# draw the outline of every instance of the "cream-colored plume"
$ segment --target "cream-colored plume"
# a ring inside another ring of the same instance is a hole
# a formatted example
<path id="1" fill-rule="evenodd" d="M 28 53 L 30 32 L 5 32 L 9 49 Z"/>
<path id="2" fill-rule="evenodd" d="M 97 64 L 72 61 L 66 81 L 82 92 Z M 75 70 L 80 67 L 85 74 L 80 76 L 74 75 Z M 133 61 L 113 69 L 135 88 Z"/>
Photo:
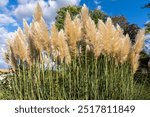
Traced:
<path id="1" fill-rule="evenodd" d="M 29 33 L 30 28 L 26 20 L 24 18 L 23 21 L 24 32 L 26 36 L 27 39 L 29 35 Z"/>
<path id="2" fill-rule="evenodd" d="M 72 21 L 70 15 L 67 11 L 67 13 L 65 21 L 65 25 L 64 29 L 65 27 L 65 32 L 67 37 L 67 41 L 70 49 L 70 51 L 73 56 L 76 55 L 77 55 L 78 52 L 77 43 L 78 42 L 81 40 L 81 22 L 79 18 L 77 17 L 73 20 Z"/>
<path id="3" fill-rule="evenodd" d="M 34 21 L 39 21 L 43 16 L 41 7 L 39 3 L 36 5 L 36 6 L 34 14 Z"/>
<path id="4" fill-rule="evenodd" d="M 136 37 L 136 41 L 134 47 L 133 45 L 134 50 L 137 54 L 141 52 L 143 48 L 144 42 L 144 37 L 145 31 L 144 30 L 140 30 L 137 35 Z"/>

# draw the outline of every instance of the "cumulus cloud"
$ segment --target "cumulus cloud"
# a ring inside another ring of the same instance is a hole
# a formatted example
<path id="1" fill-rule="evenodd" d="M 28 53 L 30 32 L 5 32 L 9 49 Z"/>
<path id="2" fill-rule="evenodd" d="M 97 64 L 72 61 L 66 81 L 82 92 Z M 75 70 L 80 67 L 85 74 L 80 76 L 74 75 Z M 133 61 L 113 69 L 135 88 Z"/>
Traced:
<path id="1" fill-rule="evenodd" d="M 150 38 L 148 39 L 146 39 L 144 43 L 144 48 L 143 49 L 145 53 L 149 56 L 150 56 Z"/>
<path id="2" fill-rule="evenodd" d="M 7 5 L 9 1 L 10 0 L 0 0 L 0 7 L 3 7 Z"/>
<path id="3" fill-rule="evenodd" d="M 16 19 L 15 21 L 12 17 L 5 14 L 0 14 L 0 26 L 2 26 L 12 24 L 17 24 Z"/>
<path id="4" fill-rule="evenodd" d="M 145 22 L 145 24 L 149 24 L 150 22 L 149 20 Z"/>
<path id="5" fill-rule="evenodd" d="M 15 16 L 19 19 L 26 18 L 27 19 L 31 17 L 33 13 L 34 8 L 34 4 L 30 3 L 28 4 L 22 4 L 17 7 L 14 12 Z"/>
<path id="6" fill-rule="evenodd" d="M 150 41 L 150 34 L 146 34 L 145 37 L 145 39 L 149 39 Z"/>
<path id="7" fill-rule="evenodd" d="M 4 62 L 3 57 L 3 55 L 2 51 L 5 50 L 6 42 L 7 38 L 11 37 L 13 34 L 12 32 L 8 32 L 4 27 L 0 27 L 0 68 L 7 68 L 8 65 Z"/>
<path id="8" fill-rule="evenodd" d="M 98 10 L 101 10 L 101 6 L 99 4 L 97 7 Z"/>
<path id="9" fill-rule="evenodd" d="M 12 32 L 8 32 L 4 27 L 0 27 L 0 47 L 5 48 L 3 47 L 5 47 L 6 40 L 12 36 L 14 34 Z M 0 49 L 1 49 L 2 48 L 0 48 Z M 1 52 L 0 51 L 0 53 L 1 53 Z"/>
<path id="10" fill-rule="evenodd" d="M 16 1 L 20 4 L 25 4 L 29 2 L 30 1 L 32 0 L 18 0 Z"/>
<path id="11" fill-rule="evenodd" d="M 98 5 L 102 2 L 99 0 L 94 0 L 94 2 L 97 6 Z"/>
<path id="12" fill-rule="evenodd" d="M 100 6 L 101 2 L 102 1 L 94 0 L 95 5 L 96 5 L 98 10 L 101 10 L 101 4 Z"/>
<path id="13" fill-rule="evenodd" d="M 54 1 L 50 0 L 46 1 L 44 0 L 40 0 L 39 2 L 41 6 L 43 11 L 44 18 L 50 25 L 53 22 L 57 14 L 56 15 L 57 10 L 63 7 L 71 5 L 78 5 L 80 1 L 81 0 L 54 0 L 56 1 L 52 0 Z M 30 19 L 33 15 L 34 9 L 37 3 L 37 0 L 24 0 L 26 1 L 22 0 L 18 0 L 18 3 L 20 3 L 16 9 L 14 11 L 15 16 L 19 19 L 24 19 L 22 18 Z"/>

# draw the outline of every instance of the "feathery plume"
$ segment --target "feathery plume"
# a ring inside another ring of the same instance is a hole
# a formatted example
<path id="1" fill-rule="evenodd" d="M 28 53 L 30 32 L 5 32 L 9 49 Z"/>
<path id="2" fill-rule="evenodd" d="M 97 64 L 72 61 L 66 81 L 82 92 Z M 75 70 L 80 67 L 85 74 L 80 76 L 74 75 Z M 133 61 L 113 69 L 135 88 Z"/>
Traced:
<path id="1" fill-rule="evenodd" d="M 120 62 L 122 63 L 127 60 L 128 57 L 131 49 L 131 42 L 129 36 L 130 35 L 126 35 L 126 37 L 122 38 L 120 39 L 122 39 L 122 43 L 119 45 L 121 45 L 120 48 L 121 46 L 120 51 Z"/>
<path id="2" fill-rule="evenodd" d="M 65 61 L 66 64 L 69 64 L 71 62 L 71 58 L 67 42 L 66 41 L 66 37 L 64 32 L 62 29 L 59 33 L 55 25 L 52 26 L 51 35 L 51 44 L 53 57 L 56 59 L 57 58 L 59 58 L 61 63 Z"/>
<path id="3" fill-rule="evenodd" d="M 13 40 L 12 39 L 8 39 L 6 45 L 7 43 L 7 52 L 3 53 L 5 54 L 4 58 L 5 56 L 5 62 L 9 64 L 14 70 L 17 68 L 17 61 L 14 55 L 13 48 Z"/>
<path id="4" fill-rule="evenodd" d="M 18 27 L 17 33 L 19 37 L 24 43 L 25 45 L 27 41 L 26 42 L 26 37 L 24 33 L 20 27 Z"/>
<path id="5" fill-rule="evenodd" d="M 15 37 L 13 41 L 12 50 L 13 48 L 13 53 L 15 57 L 16 60 L 19 59 L 23 61 L 25 61 L 26 57 L 26 48 L 25 43 L 23 39 L 24 37 L 19 31 L 19 29 L 17 33 L 16 31 Z"/>
<path id="6" fill-rule="evenodd" d="M 144 37 L 145 31 L 144 30 L 140 30 L 137 35 L 136 38 L 136 42 L 134 46 L 133 45 L 134 50 L 137 54 L 141 52 L 143 48 L 144 42 Z"/>
<path id="7" fill-rule="evenodd" d="M 111 39 L 113 38 L 111 34 L 110 32 L 109 34 L 109 28 L 111 27 L 107 27 L 110 25 L 105 26 L 107 25 L 105 24 L 100 20 L 99 19 L 98 25 L 98 29 L 102 37 L 103 49 L 103 54 L 110 54 L 112 51 L 112 45 L 111 47 L 112 43 L 112 40 Z M 109 22 L 109 20 L 106 21 Z M 107 24 L 109 24 L 108 22 Z"/>
<path id="8" fill-rule="evenodd" d="M 56 26 L 54 24 L 51 29 L 51 35 L 50 39 L 51 47 L 52 49 L 56 47 L 57 46 L 58 36 L 58 30 Z"/>
<path id="9" fill-rule="evenodd" d="M 80 48 L 77 48 L 77 41 L 78 43 L 81 39 L 81 22 L 79 18 L 77 17 L 72 21 L 69 13 L 67 12 L 66 18 L 65 21 L 65 32 L 67 37 L 67 41 L 71 52 L 72 57 L 73 56 L 77 54 L 78 54 L 78 49 Z"/>
<path id="10" fill-rule="evenodd" d="M 85 26 L 86 22 L 89 17 L 89 12 L 87 6 L 84 4 L 81 10 L 81 15 L 83 26 Z"/>
<path id="11" fill-rule="evenodd" d="M 29 36 L 29 32 L 30 28 L 26 20 L 24 18 L 23 21 L 24 32 L 27 38 Z"/>
<path id="12" fill-rule="evenodd" d="M 49 46 L 49 41 L 50 43 L 49 38 L 49 34 L 48 29 L 43 18 L 42 18 L 37 22 L 33 22 L 31 29 L 30 35 L 31 37 L 32 40 L 33 38 L 33 42 L 36 48 L 40 53 L 44 50 L 48 50 Z"/>
<path id="13" fill-rule="evenodd" d="M 58 37 L 58 30 L 56 26 L 54 25 L 52 25 L 51 32 L 50 42 L 51 46 L 51 53 L 53 58 L 56 59 L 58 56 L 58 50 L 55 48 L 59 48 L 57 47 L 58 43 L 58 40 L 59 42 Z"/>
<path id="14" fill-rule="evenodd" d="M 117 58 L 119 56 L 121 45 L 122 47 L 122 39 L 123 38 L 119 37 L 119 32 L 117 31 L 116 30 L 112 39 L 112 56 Z"/>
<path id="15" fill-rule="evenodd" d="M 139 59 L 140 55 L 139 54 L 135 54 L 137 53 L 133 50 L 135 49 L 132 49 L 129 57 L 130 57 L 131 64 L 133 72 L 134 74 L 137 70 L 139 65 Z"/>
<path id="16" fill-rule="evenodd" d="M 91 45 L 91 49 L 90 50 L 92 49 L 94 53 L 96 58 L 99 56 L 102 50 L 102 40 L 101 42 L 102 37 L 100 33 L 98 32 L 95 24 L 93 20 L 89 17 L 89 18 L 86 23 L 85 27 L 86 35 L 87 33 L 86 37 L 88 41 L 87 42 L 88 45 Z"/>
<path id="17" fill-rule="evenodd" d="M 58 40 L 59 38 L 58 45 L 58 50 L 60 54 L 59 57 L 60 55 L 61 64 L 64 60 L 65 61 L 67 65 L 68 64 L 71 62 L 71 58 L 68 46 L 66 42 L 66 38 L 63 30 L 61 30 L 58 34 Z"/>
<path id="18" fill-rule="evenodd" d="M 133 73 L 135 73 L 138 68 L 139 64 L 139 60 L 138 62 L 140 56 L 141 55 L 139 55 L 142 50 L 144 42 L 144 35 L 145 31 L 144 30 L 140 30 L 137 35 L 136 38 L 136 42 L 131 51 L 130 58 L 131 64 L 133 69 Z"/>
<path id="19" fill-rule="evenodd" d="M 105 25 L 106 25 L 106 26 L 109 31 L 108 31 L 111 36 L 113 36 L 113 34 L 114 34 L 116 30 L 114 26 L 110 17 L 108 17 Z"/>
<path id="20" fill-rule="evenodd" d="M 42 10 L 39 3 L 36 5 L 36 6 L 34 14 L 34 21 L 38 21 L 42 18 L 43 14 L 42 15 Z"/>
<path id="21" fill-rule="evenodd" d="M 123 33 L 124 33 L 120 26 L 117 24 L 116 29 L 119 34 L 119 37 L 123 37 L 124 36 Z"/>

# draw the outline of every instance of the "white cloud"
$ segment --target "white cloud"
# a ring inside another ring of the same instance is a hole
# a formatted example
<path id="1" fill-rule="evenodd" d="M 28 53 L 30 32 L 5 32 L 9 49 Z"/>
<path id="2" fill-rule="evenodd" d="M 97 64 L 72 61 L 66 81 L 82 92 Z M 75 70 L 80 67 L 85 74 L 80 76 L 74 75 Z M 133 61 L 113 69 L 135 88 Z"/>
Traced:
<path id="1" fill-rule="evenodd" d="M 99 4 L 97 7 L 98 10 L 101 10 L 101 6 Z"/>
<path id="2" fill-rule="evenodd" d="M 34 4 L 30 3 L 28 4 L 23 5 L 25 4 L 23 4 L 19 5 L 15 10 L 14 12 L 15 16 L 19 19 L 26 18 L 30 18 L 32 16 L 34 8 Z"/>
<path id="3" fill-rule="evenodd" d="M 2 47 L 3 46 L 4 48 L 4 44 L 5 44 L 7 39 L 11 37 L 13 34 L 12 32 L 8 32 L 4 27 L 0 27 L 0 47 Z"/>
<path id="4" fill-rule="evenodd" d="M 19 4 L 25 4 L 29 2 L 30 1 L 32 0 L 17 0 Z"/>
<path id="5" fill-rule="evenodd" d="M 3 7 L 7 5 L 9 1 L 10 0 L 0 0 L 0 7 Z"/>
<path id="6" fill-rule="evenodd" d="M 102 2 L 99 0 L 94 0 L 94 2 L 97 6 L 98 5 Z"/>
<path id="7" fill-rule="evenodd" d="M 145 22 L 145 24 L 146 24 L 150 23 L 149 19 L 148 21 Z"/>
<path id="8" fill-rule="evenodd" d="M 50 0 L 46 1 L 43 0 L 39 1 L 39 2 L 42 8 L 44 17 L 47 22 L 49 22 L 50 25 L 52 21 L 53 22 L 56 16 L 56 13 L 58 9 L 66 6 L 73 5 L 78 5 L 80 1 L 81 0 L 58 0 L 54 1 Z M 33 15 L 34 10 L 36 3 L 37 5 L 37 0 L 29 0 L 31 1 L 27 0 L 23 1 L 24 0 L 18 0 L 19 3 L 22 3 L 15 9 L 14 13 L 17 18 L 22 20 L 23 18 L 30 19 Z"/>
<path id="9" fill-rule="evenodd" d="M 8 32 L 4 27 L 0 27 L 0 68 L 7 68 L 8 65 L 4 62 L 2 50 L 5 50 L 6 42 L 6 41 L 9 37 L 13 36 L 13 33 L 12 32 Z"/>
<path id="10" fill-rule="evenodd" d="M 2 26 L 12 24 L 16 24 L 17 22 L 10 16 L 5 15 L 7 14 L 0 14 L 0 26 Z"/>
<path id="11" fill-rule="evenodd" d="M 100 0 L 98 1 L 99 0 L 94 0 L 95 5 L 96 5 L 98 10 L 102 10 L 100 9 L 102 8 L 100 4 L 101 4 L 101 1 Z"/>
<path id="12" fill-rule="evenodd" d="M 150 39 L 150 34 L 146 34 L 145 37 L 145 39 Z"/>

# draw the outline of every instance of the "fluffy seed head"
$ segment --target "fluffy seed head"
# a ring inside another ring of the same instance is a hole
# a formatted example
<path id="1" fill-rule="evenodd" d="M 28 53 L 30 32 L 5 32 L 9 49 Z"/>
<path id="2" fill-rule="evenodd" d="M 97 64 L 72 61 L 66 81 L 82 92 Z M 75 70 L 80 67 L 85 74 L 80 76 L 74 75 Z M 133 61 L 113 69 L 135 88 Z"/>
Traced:
<path id="1" fill-rule="evenodd" d="M 34 21 L 38 21 L 42 18 L 43 14 L 42 15 L 42 10 L 39 3 L 38 3 L 35 9 L 34 16 Z"/>
<path id="2" fill-rule="evenodd" d="M 136 42 L 133 48 L 135 49 L 133 50 L 137 53 L 140 53 L 142 51 L 144 43 L 144 37 L 145 31 L 144 30 L 140 30 L 137 35 L 136 38 Z"/>
<path id="3" fill-rule="evenodd" d="M 24 18 L 23 21 L 24 32 L 27 37 L 29 36 L 29 32 L 30 28 L 26 20 Z"/>

